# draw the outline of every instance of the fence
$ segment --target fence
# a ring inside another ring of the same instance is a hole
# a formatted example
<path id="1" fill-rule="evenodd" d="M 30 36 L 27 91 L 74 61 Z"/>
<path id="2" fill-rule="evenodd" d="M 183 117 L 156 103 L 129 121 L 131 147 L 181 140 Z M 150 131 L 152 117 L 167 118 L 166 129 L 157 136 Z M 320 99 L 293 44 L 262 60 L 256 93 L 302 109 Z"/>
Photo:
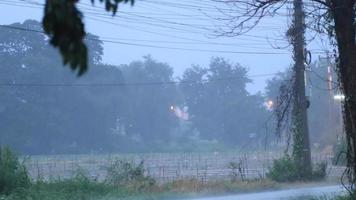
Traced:
<path id="1" fill-rule="evenodd" d="M 69 155 L 63 156 L 59 155 L 51 156 L 34 156 L 30 158 L 25 158 L 25 163 L 31 176 L 35 179 L 39 177 L 46 179 L 55 178 L 59 178 L 63 179 L 71 177 L 76 170 L 80 168 L 86 170 L 92 178 L 99 180 L 104 180 L 106 176 L 106 170 L 108 166 L 116 160 L 125 160 L 134 163 L 138 163 L 143 160 L 145 168 L 147 174 L 159 182 L 166 182 L 183 179 L 197 179 L 202 181 L 217 180 L 224 180 L 231 179 L 232 176 L 237 178 L 246 179 L 260 179 L 264 178 L 268 169 L 271 165 L 274 159 L 280 158 L 283 154 L 278 152 L 253 152 L 241 153 L 225 152 L 221 153 L 217 152 L 211 153 L 166 153 L 144 154 L 126 154 L 104 155 Z M 331 155 L 325 155 L 317 154 L 313 156 L 313 162 L 327 161 L 329 164 L 328 175 L 336 177 L 341 176 L 343 168 L 331 166 Z"/>

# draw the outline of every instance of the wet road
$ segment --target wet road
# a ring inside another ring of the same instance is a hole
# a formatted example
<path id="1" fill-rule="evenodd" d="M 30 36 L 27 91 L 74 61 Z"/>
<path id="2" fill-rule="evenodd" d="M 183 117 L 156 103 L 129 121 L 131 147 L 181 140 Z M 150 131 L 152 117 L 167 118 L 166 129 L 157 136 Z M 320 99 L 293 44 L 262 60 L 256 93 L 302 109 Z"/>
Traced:
<path id="1" fill-rule="evenodd" d="M 193 200 L 306 200 L 309 198 L 307 197 L 316 196 L 314 197 L 326 195 L 327 196 L 332 196 L 336 195 L 341 194 L 346 191 L 340 186 L 324 186 L 322 187 L 300 188 L 296 189 L 292 189 L 276 191 L 264 192 L 245 194 L 236 195 L 219 197 L 199 198 Z"/>

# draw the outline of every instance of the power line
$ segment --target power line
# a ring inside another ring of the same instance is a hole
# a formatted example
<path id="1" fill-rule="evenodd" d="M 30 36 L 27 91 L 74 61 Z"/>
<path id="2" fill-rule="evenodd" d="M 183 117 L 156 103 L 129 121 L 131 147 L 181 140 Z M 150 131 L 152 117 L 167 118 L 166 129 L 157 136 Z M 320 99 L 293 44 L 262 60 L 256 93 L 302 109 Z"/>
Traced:
<path id="1" fill-rule="evenodd" d="M 209 80 L 193 81 L 166 81 L 146 82 L 124 83 L 0 83 L 0 87 L 118 87 L 139 86 L 153 86 L 168 85 L 195 84 L 199 84 L 217 82 L 228 81 L 232 81 L 237 80 L 243 78 L 252 78 L 261 77 L 274 76 L 278 74 L 279 73 L 273 73 L 269 74 L 259 74 L 247 76 L 231 77 L 222 78 Z"/>
<path id="2" fill-rule="evenodd" d="M 148 47 L 153 48 L 166 49 L 175 50 L 192 51 L 203 52 L 220 53 L 239 54 L 260 55 L 275 55 L 290 54 L 287 52 L 267 52 L 259 51 L 261 52 L 245 51 L 237 51 L 217 50 L 200 49 L 190 48 L 186 48 L 172 47 L 153 45 L 141 44 L 125 42 L 103 39 L 98 39 L 90 37 L 88 37 L 85 39 L 96 41 L 101 41 L 107 43 L 119 44 L 131 46 Z M 22 31 L 26 31 L 40 33 L 45 34 L 43 31 L 25 28 L 18 27 L 9 25 L 0 25 L 1 27 L 18 30 Z"/>
<path id="3" fill-rule="evenodd" d="M 96 18 L 91 16 L 86 16 L 86 18 L 96 21 L 98 21 L 106 23 L 113 25 L 118 26 L 121 28 L 126 28 L 152 34 L 161 36 L 165 36 L 167 37 L 181 39 L 190 41 L 207 42 L 205 41 L 196 39 L 192 39 L 192 38 L 174 35 L 168 34 L 164 32 L 156 32 L 141 28 L 134 27 L 126 24 L 117 23 L 117 22 L 108 21 L 101 19 Z M 252 41 L 256 42 L 260 42 L 264 41 L 260 39 L 267 39 L 267 36 L 266 38 L 261 36 L 252 36 L 254 37 L 258 37 L 256 38 L 261 40 L 249 39 L 244 39 L 240 38 L 238 39 Z M 160 26 L 160 28 L 164 28 L 166 26 Z M 242 35 L 245 36 L 251 37 L 250 35 Z M 190 34 L 193 32 L 185 32 Z M 202 33 L 200 32 L 200 34 L 204 34 Z M 278 40 L 277 38 L 276 40 Z"/>
<path id="4" fill-rule="evenodd" d="M 178 22 L 163 20 L 161 18 L 157 19 L 152 17 L 139 15 L 127 12 L 121 11 L 117 14 L 122 14 L 134 16 L 139 17 L 139 19 L 127 17 L 128 16 L 120 16 L 121 21 L 122 20 L 129 20 L 130 23 L 137 23 L 145 25 L 155 26 L 155 27 L 172 29 L 186 33 L 193 33 L 204 34 L 203 32 L 199 32 L 191 30 L 184 29 L 176 27 L 168 26 L 160 23 L 177 25 L 186 26 L 193 28 L 204 30 L 209 30 L 207 31 L 213 32 L 211 28 L 206 28 L 205 24 L 200 25 L 198 24 L 190 24 Z M 139 29 L 136 27 L 131 27 L 125 24 L 118 24 L 98 19 L 94 19 L 94 17 L 90 17 L 90 14 L 101 16 L 99 17 L 108 19 L 109 16 L 107 16 L 104 14 L 97 12 L 96 13 L 94 9 L 88 9 L 93 11 L 95 12 L 87 12 L 89 13 L 87 17 L 93 20 L 108 23 L 115 25 L 120 25 L 118 26 L 123 27 L 155 34 L 168 36 L 169 35 L 165 34 L 149 31 L 143 29 Z M 266 38 L 267 37 L 244 34 L 243 36 L 256 38 L 261 39 L 268 39 Z M 32 5 L 42 6 L 43 8 L 43 4 L 25 1 L 25 2 L 21 1 L 16 3 L 28 3 Z M 151 22 L 144 21 L 141 20 L 147 19 L 151 20 Z M 13 4 L 13 5 L 22 7 L 21 4 Z M 157 23 L 157 20 L 159 24 L 155 23 L 152 22 L 152 20 L 156 21 Z M 284 39 L 274 39 L 276 40 L 280 40 L 284 41 Z M 33 8 L 42 8 L 40 7 L 30 7 Z M 186 39 L 188 38 L 184 38 L 178 37 L 181 39 Z M 249 39 L 249 41 L 254 41 L 250 39 Z M 14 2 L 12 1 L 6 1 L 9 2 Z M 110 19 L 115 19 L 111 17 Z M 273 27 L 268 27 L 269 29 Z M 169 36 L 172 37 L 172 35 Z M 261 40 L 258 41 L 261 42 Z"/>
<path id="5" fill-rule="evenodd" d="M 123 11 L 121 11 L 117 14 L 124 14 L 126 15 L 138 17 L 140 19 L 134 18 L 130 18 L 126 16 L 120 16 L 122 20 L 128 20 L 131 22 L 129 23 L 134 23 L 145 24 L 162 28 L 165 28 L 179 30 L 184 32 L 193 33 L 204 34 L 203 32 L 199 32 L 175 27 L 168 26 L 165 24 L 168 24 L 180 26 L 184 26 L 200 30 L 204 30 L 206 31 L 213 32 L 213 29 L 217 27 L 213 25 L 213 28 L 207 28 L 207 24 L 197 24 L 183 23 L 181 22 L 174 21 L 165 20 L 160 17 L 158 18 L 148 16 L 140 15 L 136 13 L 132 13 Z M 84 8 L 84 12 L 85 11 L 90 14 L 97 15 L 98 15 L 102 18 L 106 18 L 110 17 L 97 10 L 91 7 L 89 8 Z M 267 39 L 266 37 L 262 36 L 258 36 L 254 35 L 244 34 L 243 36 L 256 38 L 261 39 Z M 43 4 L 25 1 L 25 2 L 21 1 L 21 3 L 26 3 L 43 7 Z M 278 38 L 273 40 L 278 40 L 285 41 L 285 39 L 283 39 Z M 266 29 L 264 28 L 272 29 L 274 27 L 260 27 Z M 152 22 L 152 20 L 157 23 L 161 23 L 160 24 L 156 24 Z M 189 20 L 196 19 L 194 18 L 189 18 Z M 86 4 L 85 4 L 81 3 L 84 5 L 91 6 Z M 20 4 L 14 4 L 18 6 Z M 151 20 L 148 23 L 147 20 Z M 147 21 L 142 21 L 142 20 L 146 20 Z M 207 20 L 209 19 L 204 19 Z"/>
<path id="6" fill-rule="evenodd" d="M 276 54 L 287 54 L 289 53 L 273 52 L 260 52 L 238 51 L 214 50 L 203 49 L 197 48 L 176 47 L 162 46 L 157 45 L 136 43 L 128 42 L 124 39 L 116 38 L 107 38 L 101 37 L 103 42 L 110 43 L 115 43 L 123 45 L 134 46 L 139 46 L 144 47 L 165 49 L 176 50 L 192 51 L 205 52 L 222 53 L 243 54 L 267 54 L 271 55 Z M 172 37 L 179 39 L 189 40 L 193 42 L 189 43 L 187 42 L 167 41 L 162 41 L 161 43 L 181 44 L 194 45 L 193 41 L 199 44 L 197 45 L 203 44 L 210 45 L 229 46 L 233 46 L 242 47 L 242 45 L 240 44 L 210 42 L 189 38 L 154 32 L 147 30 L 129 26 L 125 24 L 120 24 L 99 19 L 93 17 L 87 16 L 91 20 L 99 21 L 116 25 L 123 27 L 146 32 L 163 36 Z M 122 19 L 130 20 L 135 23 L 142 23 L 163 28 L 167 28 L 185 32 L 193 33 L 199 33 L 193 31 L 154 23 L 150 22 L 146 22 L 141 19 L 138 21 L 133 18 L 121 16 Z M 182 25 L 194 28 L 203 28 L 199 25 L 189 24 L 178 22 L 173 22 L 165 20 L 157 19 L 151 17 L 143 16 L 126 12 L 121 11 L 121 13 L 142 18 L 147 18 L 151 20 L 157 20 L 163 23 L 171 23 L 175 25 Z M 32 5 L 43 6 L 43 4 L 34 2 L 25 1 L 21 1 L 17 3 L 27 3 Z M 254 47 L 250 44 L 249 44 L 243 48 L 258 49 L 266 49 L 270 50 L 273 48 L 268 48 Z M 243 36 L 256 38 L 261 39 L 266 39 L 265 37 L 245 34 Z M 140 40 L 136 40 L 138 42 L 145 42 L 156 43 L 160 41 L 153 41 L 145 40 L 147 41 Z M 88 12 L 95 15 L 100 15 L 101 17 L 105 17 L 102 13 L 94 12 Z M 12 2 L 14 1 L 8 0 L 3 0 L 6 2 Z M 274 39 L 279 40 L 284 41 L 284 39 Z M 96 9 L 90 9 L 94 11 Z M 199 34 L 203 34 L 201 31 Z M 136 41 L 131 39 L 131 41 Z M 252 39 L 247 39 L 250 41 Z M 121 41 L 125 40 L 125 42 Z M 20 5 L 16 4 L 14 5 Z"/>
<path id="7" fill-rule="evenodd" d="M 215 28 L 207 28 L 206 24 L 201 24 L 181 23 L 182 20 L 176 21 L 165 20 L 160 17 L 158 18 L 148 16 L 140 15 L 136 13 L 132 13 L 123 11 L 119 11 L 118 15 L 124 14 L 129 16 L 120 16 L 120 21 L 128 22 L 141 25 L 146 25 L 166 29 L 177 31 L 181 33 L 197 34 L 204 35 L 213 33 L 216 26 L 212 26 Z M 170 37 L 187 40 L 193 39 L 179 36 L 166 34 L 167 33 L 149 31 L 145 28 L 139 28 L 136 26 L 130 26 L 125 24 L 121 24 L 92 17 L 90 15 L 100 16 L 100 18 L 106 18 L 115 19 L 114 18 L 104 14 L 93 7 L 93 5 L 84 3 L 80 3 L 80 4 L 91 8 L 83 8 L 83 10 L 87 12 L 86 18 L 93 20 L 111 24 L 119 26 L 124 28 L 131 29 L 157 35 Z M 248 39 L 248 41 L 256 41 L 260 42 L 265 41 L 269 38 L 267 37 L 255 35 L 243 34 L 239 39 L 244 39 L 241 37 L 248 37 L 255 38 L 261 40 L 256 40 Z M 21 2 L 19 2 L 43 7 L 44 4 L 31 1 L 23 1 L 17 0 Z M 270 50 L 275 48 L 268 47 L 262 48 L 249 45 L 243 48 L 254 49 L 266 49 Z M 214 45 L 225 46 L 223 45 L 216 42 L 212 42 L 208 43 L 204 41 L 205 43 Z M 287 42 L 285 39 L 277 38 L 272 38 L 272 40 Z M 192 28 L 198 30 L 189 30 L 181 28 L 180 26 L 184 26 Z M 196 51 L 195 49 L 187 48 L 181 48 L 181 50 Z M 269 30 L 274 27 L 259 27 L 264 29 L 268 28 Z M 132 45 L 136 46 L 141 44 L 122 44 L 125 45 Z M 175 49 L 180 47 L 168 47 L 168 49 Z M 217 53 L 235 53 L 233 52 L 222 52 L 218 51 Z M 15 1 L 9 0 L 3 0 L 9 2 L 13 2 Z M 174 25 L 169 27 L 167 24 Z M 151 47 L 154 48 L 163 48 L 161 47 Z M 200 31 L 209 31 L 206 33 Z M 226 45 L 227 46 L 231 46 L 234 44 Z M 242 47 L 239 43 L 237 46 Z M 264 43 L 265 46 L 269 44 Z M 137 18 L 129 17 L 133 16 Z M 190 20 L 195 18 L 189 18 Z"/>

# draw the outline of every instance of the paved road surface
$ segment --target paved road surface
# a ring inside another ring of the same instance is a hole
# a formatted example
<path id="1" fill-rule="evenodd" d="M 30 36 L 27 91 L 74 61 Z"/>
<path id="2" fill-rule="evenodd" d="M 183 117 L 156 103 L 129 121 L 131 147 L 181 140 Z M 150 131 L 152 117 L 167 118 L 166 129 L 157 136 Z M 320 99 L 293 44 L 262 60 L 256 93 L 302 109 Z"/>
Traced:
<path id="1" fill-rule="evenodd" d="M 194 199 L 195 200 L 305 200 L 309 199 L 306 197 L 315 196 L 320 196 L 324 195 L 331 196 L 339 194 L 341 194 L 346 191 L 340 186 L 324 186 L 322 187 L 302 188 L 296 189 L 292 189 L 277 191 L 265 192 L 246 194 L 228 196 L 218 197 L 214 197 Z"/>

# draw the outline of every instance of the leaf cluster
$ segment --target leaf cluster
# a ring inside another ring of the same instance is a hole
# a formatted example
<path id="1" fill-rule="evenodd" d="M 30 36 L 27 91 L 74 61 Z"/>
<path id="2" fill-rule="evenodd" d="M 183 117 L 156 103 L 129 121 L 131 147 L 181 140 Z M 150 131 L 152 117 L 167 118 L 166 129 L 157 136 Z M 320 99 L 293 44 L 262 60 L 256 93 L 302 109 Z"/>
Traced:
<path id="1" fill-rule="evenodd" d="M 86 33 L 84 24 L 82 20 L 83 16 L 82 12 L 77 7 L 78 0 L 47 0 L 44 9 L 43 27 L 45 32 L 50 38 L 50 42 L 54 47 L 58 48 L 62 56 L 64 65 L 69 65 L 72 70 L 77 70 L 79 76 L 85 73 L 88 67 L 88 51 L 84 40 Z M 119 4 L 131 2 L 132 5 L 135 0 L 98 0 L 105 3 L 105 8 L 108 12 L 112 12 L 115 16 Z M 94 0 L 90 1 L 94 4 Z"/>

